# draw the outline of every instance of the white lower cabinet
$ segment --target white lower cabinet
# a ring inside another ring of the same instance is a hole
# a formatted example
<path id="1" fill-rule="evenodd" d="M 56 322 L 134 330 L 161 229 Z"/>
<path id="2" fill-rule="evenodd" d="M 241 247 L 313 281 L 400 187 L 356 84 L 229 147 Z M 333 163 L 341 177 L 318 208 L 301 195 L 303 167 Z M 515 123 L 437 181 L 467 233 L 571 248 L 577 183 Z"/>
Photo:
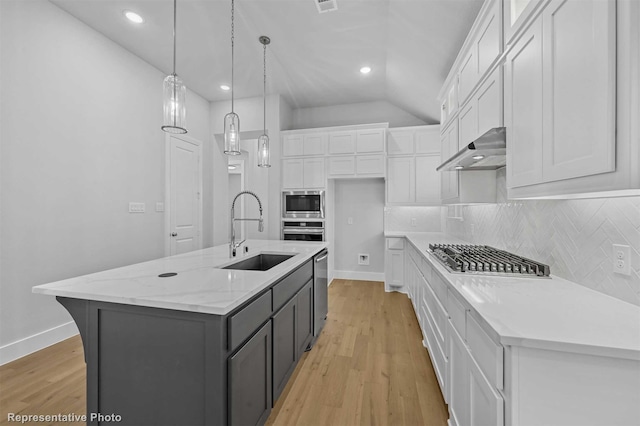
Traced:
<path id="1" fill-rule="evenodd" d="M 402 289 L 404 284 L 405 267 L 404 256 L 404 238 L 392 237 L 386 238 L 385 257 L 385 291 L 398 291 Z"/>
<path id="2" fill-rule="evenodd" d="M 449 381 L 448 386 L 448 400 L 450 419 L 452 425 L 457 426 L 465 426 L 470 424 L 469 391 L 468 358 L 464 343 L 462 339 L 451 322 L 448 323 L 449 337 L 449 364 L 448 377 Z"/>

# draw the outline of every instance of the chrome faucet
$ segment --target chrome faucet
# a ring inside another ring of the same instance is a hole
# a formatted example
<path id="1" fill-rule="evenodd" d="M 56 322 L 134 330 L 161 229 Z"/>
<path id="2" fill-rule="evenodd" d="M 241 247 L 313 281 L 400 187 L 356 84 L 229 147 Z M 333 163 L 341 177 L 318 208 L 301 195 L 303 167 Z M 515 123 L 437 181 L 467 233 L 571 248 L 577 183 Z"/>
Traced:
<path id="1" fill-rule="evenodd" d="M 262 233 L 264 229 L 263 218 L 263 213 L 262 204 L 258 196 L 254 192 L 250 191 L 242 191 L 237 194 L 233 200 L 231 207 L 231 234 L 229 248 L 229 253 L 230 257 L 236 257 L 236 249 L 244 243 L 244 239 L 236 244 L 235 240 L 235 229 L 234 225 L 236 221 L 258 221 L 258 231 Z M 235 218 L 235 203 L 238 198 L 244 194 L 251 195 L 256 198 L 259 206 L 260 218 Z"/>

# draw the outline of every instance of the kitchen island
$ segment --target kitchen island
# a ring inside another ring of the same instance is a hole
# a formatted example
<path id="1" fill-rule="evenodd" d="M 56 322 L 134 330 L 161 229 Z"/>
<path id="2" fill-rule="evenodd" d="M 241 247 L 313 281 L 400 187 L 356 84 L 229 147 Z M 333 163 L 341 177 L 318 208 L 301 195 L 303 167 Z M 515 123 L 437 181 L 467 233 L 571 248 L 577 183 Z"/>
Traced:
<path id="1" fill-rule="evenodd" d="M 119 424 L 141 425 L 180 424 L 198 425 L 261 424 L 268 418 L 273 402 L 282 390 L 314 334 L 314 256 L 326 248 L 326 243 L 250 240 L 245 243 L 250 250 L 230 260 L 227 245 L 187 253 L 34 287 L 33 292 L 55 296 L 69 312 L 78 326 L 82 338 L 87 366 L 87 416 L 89 424 L 98 424 L 109 415 L 119 416 Z M 287 259 L 265 271 L 228 269 L 223 268 L 259 254 L 289 255 Z"/>

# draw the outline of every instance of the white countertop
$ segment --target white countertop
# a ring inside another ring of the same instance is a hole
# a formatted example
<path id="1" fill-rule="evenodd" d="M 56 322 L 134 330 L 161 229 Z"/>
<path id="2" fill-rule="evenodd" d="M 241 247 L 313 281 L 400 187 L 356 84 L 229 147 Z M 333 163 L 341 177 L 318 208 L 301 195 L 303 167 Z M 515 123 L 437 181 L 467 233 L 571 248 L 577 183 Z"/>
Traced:
<path id="1" fill-rule="evenodd" d="M 417 233 L 387 232 L 385 237 L 405 237 L 447 282 L 449 286 L 474 314 L 485 330 L 504 345 L 540 348 L 640 360 L 640 307 L 631 304 L 552 275 L 550 279 L 538 278 L 520 278 L 456 274 L 450 272 L 428 252 L 428 243 L 468 243 L 441 233 Z"/>
<path id="2" fill-rule="evenodd" d="M 222 315 L 227 314 L 327 247 L 327 243 L 271 240 L 247 240 L 246 244 L 250 249 L 248 253 L 241 253 L 243 247 L 239 249 L 237 257 L 233 259 L 229 258 L 228 245 L 223 245 L 73 278 L 33 287 L 33 292 L 48 295 L 125 304 Z M 219 268 L 263 252 L 268 253 L 295 253 L 295 256 L 266 271 L 225 270 Z M 160 273 L 176 272 L 176 276 L 165 278 L 157 277 Z"/>

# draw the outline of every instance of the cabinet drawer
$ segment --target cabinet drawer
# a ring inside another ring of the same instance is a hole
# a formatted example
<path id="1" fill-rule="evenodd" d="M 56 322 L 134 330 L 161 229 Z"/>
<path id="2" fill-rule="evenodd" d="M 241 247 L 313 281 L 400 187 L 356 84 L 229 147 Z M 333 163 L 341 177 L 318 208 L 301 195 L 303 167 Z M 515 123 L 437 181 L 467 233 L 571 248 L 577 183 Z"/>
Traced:
<path id="1" fill-rule="evenodd" d="M 228 321 L 228 346 L 230 351 L 233 350 L 247 338 L 265 321 L 270 317 L 272 310 L 272 294 L 270 290 L 230 317 Z"/>
<path id="2" fill-rule="evenodd" d="M 365 175 L 369 174 L 374 175 L 384 175 L 385 161 L 385 157 L 381 154 L 379 155 L 362 155 L 356 157 L 356 171 L 358 175 Z"/>
<path id="3" fill-rule="evenodd" d="M 393 237 L 391 238 L 387 238 L 387 248 L 391 250 L 403 250 L 404 248 L 404 238 L 397 238 Z"/>
<path id="4" fill-rule="evenodd" d="M 430 321 L 433 325 L 433 331 L 440 345 L 444 347 L 446 340 L 446 333 L 448 316 L 444 307 L 440 304 L 430 286 L 427 285 L 425 291 L 425 301 L 428 307 L 430 317 Z"/>
<path id="5" fill-rule="evenodd" d="M 439 300 L 442 305 L 446 307 L 448 306 L 447 301 L 447 286 L 442 278 L 437 272 L 432 270 L 429 281 L 428 280 L 429 284 Z"/>
<path id="6" fill-rule="evenodd" d="M 331 157 L 328 159 L 329 163 L 328 168 L 328 172 L 330 176 L 347 175 L 353 175 L 355 172 L 355 165 L 354 156 L 340 156 L 336 157 Z"/>
<path id="7" fill-rule="evenodd" d="M 466 341 L 470 352 L 482 371 L 489 381 L 491 385 L 498 389 L 503 389 L 503 378 L 504 364 L 503 355 L 504 351 L 502 346 L 496 343 L 490 338 L 473 317 L 470 312 L 467 312 L 467 334 Z"/>
<path id="8" fill-rule="evenodd" d="M 437 341 L 433 328 L 430 322 L 428 320 L 424 332 L 426 338 L 429 355 L 431 359 L 443 396 L 447 395 L 446 386 L 447 381 L 446 376 L 448 368 L 447 358 L 442 348 Z"/>
<path id="9" fill-rule="evenodd" d="M 464 306 L 456 297 L 451 291 L 449 291 L 447 301 L 447 311 L 452 323 L 456 330 L 464 341 L 466 340 L 466 309 Z"/>
<path id="10" fill-rule="evenodd" d="M 273 292 L 273 310 L 276 311 L 282 306 L 302 288 L 313 276 L 313 268 L 312 261 L 309 261 L 283 279 L 274 286 L 272 290 Z"/>

